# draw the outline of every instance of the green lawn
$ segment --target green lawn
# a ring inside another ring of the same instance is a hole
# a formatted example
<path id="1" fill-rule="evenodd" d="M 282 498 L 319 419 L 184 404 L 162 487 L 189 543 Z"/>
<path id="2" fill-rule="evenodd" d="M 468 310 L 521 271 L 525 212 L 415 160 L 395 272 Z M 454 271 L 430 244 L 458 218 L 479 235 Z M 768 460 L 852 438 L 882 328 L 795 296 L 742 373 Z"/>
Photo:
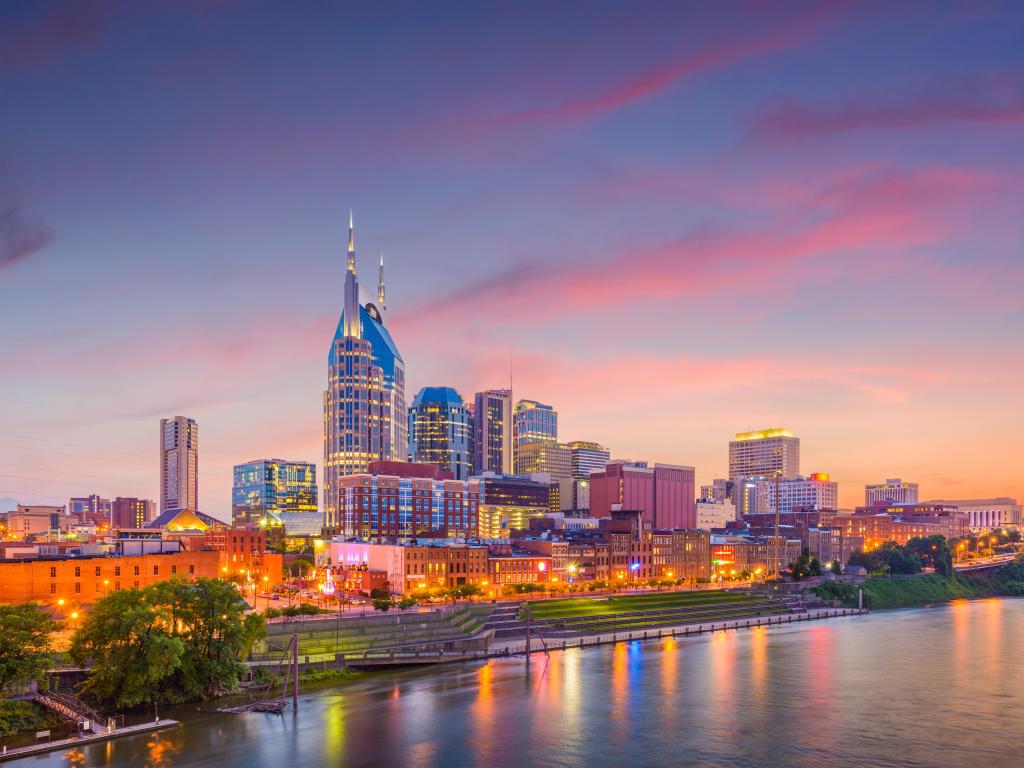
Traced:
<path id="1" fill-rule="evenodd" d="M 609 615 L 649 610 L 683 607 L 741 603 L 757 599 L 745 594 L 715 591 L 655 593 L 636 595 L 615 596 L 605 599 L 571 598 L 533 603 L 530 607 L 532 617 L 536 619 L 546 619 Z"/>

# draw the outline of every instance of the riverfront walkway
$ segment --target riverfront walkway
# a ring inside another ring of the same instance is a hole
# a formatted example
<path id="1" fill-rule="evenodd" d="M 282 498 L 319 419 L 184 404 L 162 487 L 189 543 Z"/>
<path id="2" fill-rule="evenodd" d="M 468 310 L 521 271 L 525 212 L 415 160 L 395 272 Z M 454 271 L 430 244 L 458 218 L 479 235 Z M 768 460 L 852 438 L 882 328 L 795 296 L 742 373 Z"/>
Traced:
<path id="1" fill-rule="evenodd" d="M 179 725 L 179 721 L 168 719 L 162 719 L 151 722 L 108 730 L 104 728 L 104 732 L 85 735 L 80 735 L 33 745 L 10 749 L 4 747 L 0 755 L 0 762 L 8 761 L 76 747 L 88 744 L 108 741 L 117 738 L 170 728 Z"/>

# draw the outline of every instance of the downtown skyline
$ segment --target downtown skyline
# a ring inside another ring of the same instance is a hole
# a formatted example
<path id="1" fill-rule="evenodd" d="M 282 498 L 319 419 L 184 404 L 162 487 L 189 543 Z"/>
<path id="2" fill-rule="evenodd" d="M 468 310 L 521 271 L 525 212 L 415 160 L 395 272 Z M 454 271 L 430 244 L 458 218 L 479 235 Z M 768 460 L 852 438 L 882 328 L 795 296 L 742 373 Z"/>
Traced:
<path id="1" fill-rule="evenodd" d="M 0 501 L 44 504 L 91 492 L 159 498 L 154 424 L 181 413 L 203 426 L 200 509 L 230 520 L 231 466 L 269 455 L 322 464 L 323 355 L 343 301 L 347 211 L 356 210 L 365 301 L 383 250 L 388 270 L 389 327 L 407 363 L 407 399 L 425 386 L 454 386 L 467 402 L 481 390 L 513 385 L 514 395 L 554 405 L 562 435 L 602 442 L 613 456 L 696 466 L 698 485 L 726 475 L 728 440 L 743 430 L 784 425 L 802 438 L 802 465 L 838 480 L 840 506 L 860 504 L 866 484 L 900 476 L 921 484 L 921 498 L 1024 497 L 1016 436 L 1024 426 L 1020 390 L 1022 359 L 1023 54 L 1013 46 L 1023 10 L 996 2 L 1003 24 L 966 6 L 788 5 L 776 13 L 756 4 L 735 4 L 745 12 L 650 6 L 648 15 L 609 5 L 585 23 L 567 10 L 545 9 L 539 28 L 499 7 L 382 18 L 356 8 L 315 21 L 272 7 L 194 5 L 183 13 L 123 6 L 5 7 L 4 91 L 16 114 L 2 126 L 2 359 L 15 362 L 0 388 Z M 300 25 L 311 42 L 302 52 L 282 47 L 277 37 Z M 341 21 L 368 32 L 338 47 L 328 39 Z M 152 50 L 143 34 L 158 24 L 165 34 Z M 635 33 L 627 46 L 614 46 L 622 23 Z M 372 48 L 387 24 L 389 46 Z"/>

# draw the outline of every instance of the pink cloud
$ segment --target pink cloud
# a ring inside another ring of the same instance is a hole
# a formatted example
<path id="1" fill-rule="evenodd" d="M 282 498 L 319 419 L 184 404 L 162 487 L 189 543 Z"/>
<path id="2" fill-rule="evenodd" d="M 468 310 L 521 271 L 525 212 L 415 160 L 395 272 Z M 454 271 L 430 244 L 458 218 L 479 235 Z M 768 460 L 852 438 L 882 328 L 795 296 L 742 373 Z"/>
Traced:
<path id="1" fill-rule="evenodd" d="M 765 107 L 752 116 L 750 122 L 752 134 L 769 138 L 796 139 L 835 136 L 854 132 L 903 130 L 941 125 L 969 124 L 997 126 L 1024 123 L 1024 92 L 1019 85 L 1004 81 L 996 84 L 982 83 L 963 93 L 919 96 L 893 101 L 880 101 L 865 96 L 837 106 L 811 105 L 788 100 Z"/>
<path id="2" fill-rule="evenodd" d="M 572 122 L 589 119 L 653 95 L 679 82 L 697 75 L 711 73 L 743 60 L 777 52 L 805 44 L 812 40 L 822 25 L 835 16 L 846 3 L 825 3 L 814 11 L 798 14 L 777 29 L 752 38 L 711 42 L 678 60 L 610 85 L 590 96 L 567 98 L 557 103 L 524 110 L 506 115 L 495 120 L 499 125 L 542 121 Z"/>

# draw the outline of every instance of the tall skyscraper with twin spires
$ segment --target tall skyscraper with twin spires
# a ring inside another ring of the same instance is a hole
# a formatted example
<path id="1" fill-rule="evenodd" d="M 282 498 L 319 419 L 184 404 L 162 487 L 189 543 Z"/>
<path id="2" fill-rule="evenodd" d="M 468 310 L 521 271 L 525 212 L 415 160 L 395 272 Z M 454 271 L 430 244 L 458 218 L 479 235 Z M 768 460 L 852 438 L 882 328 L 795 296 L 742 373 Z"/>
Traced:
<path id="1" fill-rule="evenodd" d="M 383 255 L 381 256 L 377 302 L 360 303 L 358 278 L 356 274 L 353 218 L 350 211 L 347 268 L 344 289 L 344 307 L 328 353 L 328 385 L 323 398 L 324 440 L 324 526 L 332 533 L 345 534 L 355 530 L 355 520 L 345 520 L 340 478 L 346 475 L 367 471 L 371 462 L 386 460 L 406 460 L 408 448 L 407 416 L 404 361 L 384 324 L 385 302 Z"/>

